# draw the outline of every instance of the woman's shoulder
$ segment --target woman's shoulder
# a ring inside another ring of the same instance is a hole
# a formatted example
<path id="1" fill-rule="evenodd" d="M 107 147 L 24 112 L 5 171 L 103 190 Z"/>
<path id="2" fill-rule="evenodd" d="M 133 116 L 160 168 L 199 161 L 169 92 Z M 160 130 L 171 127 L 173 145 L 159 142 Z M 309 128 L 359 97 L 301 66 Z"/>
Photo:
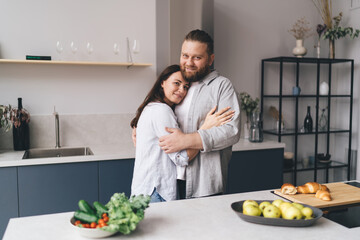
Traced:
<path id="1" fill-rule="evenodd" d="M 154 114 L 174 114 L 174 113 L 171 107 L 168 105 L 164 103 L 158 102 L 151 102 L 145 107 L 144 111 L 146 111 L 148 115 L 149 114 L 153 115 Z"/>

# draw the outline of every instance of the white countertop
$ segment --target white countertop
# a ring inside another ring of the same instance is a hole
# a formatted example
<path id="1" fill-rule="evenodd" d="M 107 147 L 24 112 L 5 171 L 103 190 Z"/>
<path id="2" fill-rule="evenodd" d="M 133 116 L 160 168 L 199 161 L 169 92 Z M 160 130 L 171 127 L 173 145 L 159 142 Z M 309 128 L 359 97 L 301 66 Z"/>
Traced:
<path id="1" fill-rule="evenodd" d="M 271 190 L 261 191 L 194 199 L 160 203 L 154 203 L 146 210 L 144 220 L 140 222 L 135 231 L 129 235 L 122 235 L 118 234 L 106 239 L 142 239 L 161 240 L 178 239 L 217 240 L 222 239 L 226 240 L 239 239 L 262 239 L 266 240 L 291 239 L 311 240 L 326 239 L 330 240 L 347 239 L 359 239 L 360 233 L 360 227 L 350 229 L 322 217 L 314 225 L 307 227 L 281 227 L 255 224 L 244 221 L 237 216 L 230 207 L 231 203 L 242 200 L 250 199 L 259 200 L 272 200 L 280 198 L 269 192 Z M 63 213 L 10 219 L 3 240 L 24 240 L 28 239 L 45 240 L 61 240 L 65 239 L 78 240 L 83 239 L 69 222 L 74 212 Z"/>
<path id="2" fill-rule="evenodd" d="M 4 150 L 0 151 L 0 167 L 26 166 L 31 165 L 55 164 L 62 163 L 85 162 L 93 161 L 112 160 L 135 158 L 135 147 L 132 145 L 121 145 L 117 146 L 89 146 L 95 155 L 83 156 L 65 157 L 49 158 L 27 159 L 23 160 L 24 151 L 20 151 Z M 286 144 L 272 141 L 265 141 L 261 143 L 253 143 L 243 139 L 241 139 L 238 143 L 233 146 L 233 151 L 237 151 L 260 150 L 267 149 L 284 148 Z M 78 147 L 76 146 L 66 146 L 69 147 Z"/>

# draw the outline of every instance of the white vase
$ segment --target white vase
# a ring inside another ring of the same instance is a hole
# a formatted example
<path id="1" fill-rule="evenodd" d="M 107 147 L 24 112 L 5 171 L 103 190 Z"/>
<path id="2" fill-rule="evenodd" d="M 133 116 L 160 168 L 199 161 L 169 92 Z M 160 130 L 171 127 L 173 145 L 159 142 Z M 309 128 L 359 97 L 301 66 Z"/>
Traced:
<path id="1" fill-rule="evenodd" d="M 243 134 L 244 138 L 245 139 L 249 139 L 249 124 L 250 123 L 246 122 L 244 124 L 244 136 Z"/>
<path id="2" fill-rule="evenodd" d="M 329 90 L 329 86 L 326 82 L 322 82 L 320 85 L 320 90 L 319 88 L 320 95 L 328 95 Z"/>
<path id="3" fill-rule="evenodd" d="M 296 47 L 293 49 L 292 53 L 297 57 L 303 57 L 305 54 L 306 56 L 307 50 L 304 46 L 304 40 L 302 39 L 297 39 L 296 42 Z"/>

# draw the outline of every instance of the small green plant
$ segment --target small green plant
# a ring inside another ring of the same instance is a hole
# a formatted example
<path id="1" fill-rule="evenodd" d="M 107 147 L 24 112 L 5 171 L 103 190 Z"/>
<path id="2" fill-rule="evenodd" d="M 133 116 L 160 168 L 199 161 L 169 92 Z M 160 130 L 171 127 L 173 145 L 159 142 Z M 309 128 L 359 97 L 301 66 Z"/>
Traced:
<path id="1" fill-rule="evenodd" d="M 244 92 L 243 92 L 239 94 L 241 102 L 241 109 L 245 111 L 246 114 L 248 119 L 249 119 L 251 114 L 256 110 L 258 110 L 259 100 L 259 98 L 256 98 L 254 101 L 248 93 Z"/>
<path id="2" fill-rule="evenodd" d="M 340 24 L 342 17 L 342 12 L 340 12 L 339 15 L 333 18 L 334 23 L 332 27 L 330 29 L 328 26 L 323 36 L 324 39 L 328 39 L 333 40 L 339 39 L 347 36 L 347 35 L 352 39 L 359 37 L 360 31 L 359 29 L 354 29 L 351 27 L 341 27 Z"/>

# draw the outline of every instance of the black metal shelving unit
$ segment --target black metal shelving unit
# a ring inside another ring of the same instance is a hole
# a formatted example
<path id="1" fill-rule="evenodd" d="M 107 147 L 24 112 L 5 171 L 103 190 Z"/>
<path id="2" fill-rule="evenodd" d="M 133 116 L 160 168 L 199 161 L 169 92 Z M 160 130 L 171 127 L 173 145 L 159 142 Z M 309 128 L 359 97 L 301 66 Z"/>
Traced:
<path id="1" fill-rule="evenodd" d="M 294 158 L 295 163 L 293 167 L 289 169 L 284 169 L 284 172 L 293 172 L 293 181 L 296 186 L 297 172 L 304 171 L 314 171 L 314 181 L 317 181 L 317 169 L 326 169 L 326 182 L 328 182 L 329 176 L 329 169 L 347 167 L 347 180 L 350 180 L 351 148 L 352 126 L 353 85 L 354 63 L 354 59 L 339 59 L 317 58 L 308 58 L 286 57 L 282 56 L 280 57 L 263 59 L 261 65 L 261 113 L 264 114 L 264 101 L 267 99 L 278 99 L 279 119 L 278 124 L 278 130 L 268 130 L 264 129 L 263 133 L 277 136 L 279 142 L 281 142 L 283 136 L 294 136 Z M 298 136 L 303 135 L 315 135 L 315 142 L 314 157 L 318 152 L 318 135 L 326 134 L 327 143 L 326 144 L 327 153 L 329 153 L 330 143 L 330 135 L 335 133 L 348 133 L 349 140 L 348 149 L 347 163 L 343 163 L 339 161 L 333 160 L 329 163 L 325 164 L 318 163 L 315 158 L 314 164 L 304 169 L 297 159 L 298 153 Z M 316 64 L 316 94 L 303 94 L 295 96 L 283 94 L 283 63 L 292 63 L 296 65 L 295 76 L 295 85 L 299 87 L 300 64 Z M 349 115 L 349 127 L 346 129 L 336 129 L 330 128 L 331 104 L 331 99 L 335 98 L 342 98 L 349 99 L 350 108 Z M 349 63 L 351 71 L 350 76 L 350 94 L 332 94 L 331 90 L 332 70 L 332 65 L 339 63 Z M 299 102 L 303 99 L 314 99 L 316 102 L 316 115 L 314 123 L 315 128 L 313 132 L 307 133 L 299 132 L 298 127 L 298 112 Z M 279 94 L 268 95 L 264 94 L 265 76 L 265 68 L 266 63 L 279 63 Z M 293 99 L 295 102 L 295 128 L 291 129 L 281 130 L 283 102 L 283 99 Z M 319 122 L 319 102 L 321 98 L 327 100 L 328 112 L 328 120 L 327 125 L 328 127 L 326 131 L 320 131 L 317 123 Z M 329 91 L 327 95 L 319 95 L 320 83 L 320 74 L 322 65 L 328 65 L 328 79 Z"/>

